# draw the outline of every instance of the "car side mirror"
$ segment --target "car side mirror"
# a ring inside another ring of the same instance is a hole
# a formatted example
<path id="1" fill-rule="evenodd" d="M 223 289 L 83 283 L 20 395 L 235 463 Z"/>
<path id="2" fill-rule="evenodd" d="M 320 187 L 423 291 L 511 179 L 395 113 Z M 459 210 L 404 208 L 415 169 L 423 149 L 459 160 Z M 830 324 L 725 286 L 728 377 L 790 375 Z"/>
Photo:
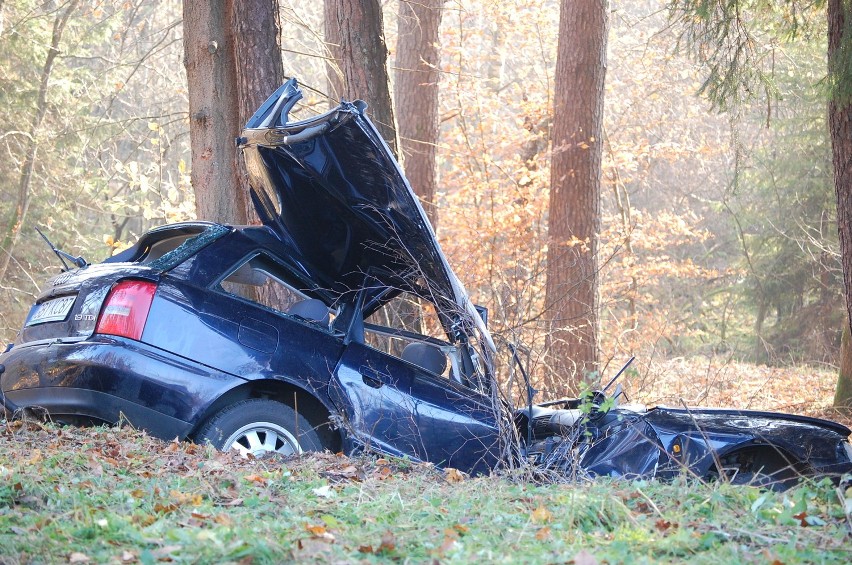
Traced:
<path id="1" fill-rule="evenodd" d="M 488 322 L 488 310 L 486 307 L 478 305 L 474 305 L 474 307 L 477 312 L 486 326 L 487 328 Z"/>

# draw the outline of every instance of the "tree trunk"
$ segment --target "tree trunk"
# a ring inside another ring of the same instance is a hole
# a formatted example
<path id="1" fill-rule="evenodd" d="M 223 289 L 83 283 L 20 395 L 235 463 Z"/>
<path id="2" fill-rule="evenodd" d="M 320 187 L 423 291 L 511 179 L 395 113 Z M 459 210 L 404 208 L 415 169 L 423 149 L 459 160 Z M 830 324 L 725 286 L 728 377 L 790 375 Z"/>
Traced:
<path id="1" fill-rule="evenodd" d="M 444 0 L 425 0 L 416 3 L 400 0 L 398 4 L 399 14 L 395 77 L 395 105 L 398 118 L 398 128 L 406 175 L 422 204 L 433 226 L 437 224 L 437 211 L 435 206 L 436 180 L 436 147 L 439 132 L 438 93 L 440 53 L 439 48 L 439 31 Z"/>
<path id="2" fill-rule="evenodd" d="M 848 51 L 852 37 L 844 36 L 848 31 L 849 19 L 852 15 L 849 0 L 829 0 L 827 12 L 828 20 L 828 51 L 829 73 L 835 88 L 829 103 L 829 127 L 832 146 L 835 191 L 837 202 L 837 217 L 846 304 L 848 316 L 844 330 L 844 338 L 849 331 L 850 321 L 852 317 L 852 93 Z M 844 364 L 841 358 L 841 368 L 835 398 L 835 405 L 848 405 L 852 400 L 851 372 L 844 372 Z M 841 357 L 845 356 L 841 345 Z"/>
<path id="3" fill-rule="evenodd" d="M 839 371 L 837 384 L 833 403 L 835 407 L 839 408 L 847 412 L 852 412 L 852 339 L 850 339 L 850 324 L 847 318 L 843 329 L 840 350 Z"/>
<path id="4" fill-rule="evenodd" d="M 191 182 L 195 193 L 197 218 L 235 224 L 246 224 L 246 193 L 237 189 L 239 182 L 236 165 L 234 140 L 240 129 L 236 66 L 234 58 L 233 28 L 231 2 L 210 2 L 195 0 L 185 0 L 183 4 L 184 26 L 184 61 L 187 73 L 190 121 L 191 159 Z"/>
<path id="5" fill-rule="evenodd" d="M 382 10 L 378 0 L 325 0 L 324 16 L 325 36 L 328 47 L 343 76 L 336 76 L 334 72 L 330 72 L 329 83 L 334 99 L 342 97 L 349 100 L 362 99 L 370 105 L 369 115 L 393 153 L 398 156 L 398 146 L 387 66 L 387 49 L 384 39 Z"/>
<path id="6" fill-rule="evenodd" d="M 607 4 L 601 0 L 561 1 L 554 94 L 554 118 L 552 136 L 551 185 L 549 207 L 549 237 L 546 294 L 545 301 L 550 328 L 548 343 L 550 374 L 546 382 L 551 393 L 561 395 L 576 391 L 580 380 L 593 374 L 598 369 L 598 281 L 597 254 L 600 225 L 600 188 L 604 83 L 606 67 Z"/>
<path id="7" fill-rule="evenodd" d="M 281 30 L 279 11 L 277 0 L 232 0 L 233 31 L 236 72 L 236 85 L 239 129 L 243 126 L 258 108 L 283 82 L 284 78 L 280 36 Z M 235 167 L 240 181 L 239 188 L 244 197 L 246 223 L 260 223 L 250 199 L 248 177 L 239 159 Z"/>
<path id="8" fill-rule="evenodd" d="M 64 11 L 57 13 L 54 23 L 51 40 L 51 44 L 48 49 L 41 75 L 35 111 L 30 125 L 24 158 L 19 177 L 17 201 L 10 215 L 3 239 L 0 243 L 0 282 L 4 279 L 19 234 L 28 212 L 31 197 L 30 186 L 38 149 L 39 129 L 47 110 L 47 98 L 49 82 L 56 57 L 60 52 L 59 47 L 65 27 L 71 15 L 78 5 L 78 0 L 74 0 L 66 6 Z"/>

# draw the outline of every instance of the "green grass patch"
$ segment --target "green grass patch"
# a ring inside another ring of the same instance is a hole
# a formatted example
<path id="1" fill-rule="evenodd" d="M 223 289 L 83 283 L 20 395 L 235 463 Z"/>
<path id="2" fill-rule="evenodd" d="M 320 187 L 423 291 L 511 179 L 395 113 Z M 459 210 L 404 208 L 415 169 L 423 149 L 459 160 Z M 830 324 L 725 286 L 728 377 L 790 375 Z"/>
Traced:
<path id="1" fill-rule="evenodd" d="M 475 563 L 667 563 L 849 563 L 852 559 L 852 492 L 842 492 L 827 482 L 807 483 L 784 494 L 722 484 L 706 485 L 684 479 L 671 483 L 600 480 L 592 483 L 539 486 L 505 477 L 467 478 L 403 461 L 320 454 L 293 459 L 246 460 L 189 443 L 164 443 L 132 430 L 59 428 L 51 425 L 0 422 L 0 563 L 279 563 L 283 561 L 358 563 L 408 562 Z"/>

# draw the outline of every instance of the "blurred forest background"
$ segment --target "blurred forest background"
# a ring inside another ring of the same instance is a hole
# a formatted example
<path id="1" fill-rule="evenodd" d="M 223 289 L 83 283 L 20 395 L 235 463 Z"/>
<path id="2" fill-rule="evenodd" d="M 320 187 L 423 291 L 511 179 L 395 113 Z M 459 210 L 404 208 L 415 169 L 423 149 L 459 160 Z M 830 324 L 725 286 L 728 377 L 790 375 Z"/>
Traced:
<path id="1" fill-rule="evenodd" d="M 603 134 L 602 229 L 599 248 L 601 373 L 611 376 L 631 354 L 638 357 L 625 386 L 639 400 L 764 407 L 811 413 L 831 404 L 845 316 L 826 107 L 826 27 L 823 3 L 804 14 L 794 36 L 776 33 L 781 23 L 769 16 L 759 27 L 756 65 L 773 77 L 760 90 L 728 99 L 721 109 L 701 93 L 709 70 L 688 55 L 668 2 L 653 0 L 611 0 Z M 33 228 L 39 226 L 58 247 L 95 263 L 154 226 L 196 217 L 190 177 L 189 113 L 183 44 L 182 6 L 179 0 L 84 0 L 77 2 L 0 0 L 0 208 L 4 261 L 0 261 L 0 340 L 11 342 L 45 279 L 59 271 L 60 263 Z M 559 7 L 557 0 L 446 1 L 440 28 L 439 138 L 437 144 L 436 228 L 441 245 L 475 301 L 490 308 L 489 326 L 499 338 L 526 343 L 531 364 L 541 361 L 548 331 L 543 316 L 546 271 L 551 121 Z M 300 108 L 303 117 L 328 108 L 322 3 L 280 1 L 284 74 L 297 77 L 310 96 Z M 398 2 L 383 2 L 392 84 Z"/>

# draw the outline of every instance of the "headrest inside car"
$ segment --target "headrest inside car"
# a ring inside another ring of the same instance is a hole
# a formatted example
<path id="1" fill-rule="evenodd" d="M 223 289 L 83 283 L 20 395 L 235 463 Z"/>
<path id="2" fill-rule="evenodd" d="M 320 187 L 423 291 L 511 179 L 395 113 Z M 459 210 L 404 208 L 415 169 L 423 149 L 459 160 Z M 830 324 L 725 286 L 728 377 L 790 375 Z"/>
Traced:
<path id="1" fill-rule="evenodd" d="M 330 314 L 327 306 L 319 299 L 310 298 L 295 303 L 288 309 L 287 313 L 301 318 L 310 321 L 316 322 L 324 325 L 328 325 L 330 321 Z"/>
<path id="2" fill-rule="evenodd" d="M 414 342 L 407 345 L 404 349 L 401 356 L 403 360 L 421 367 L 421 368 L 439 375 L 443 374 L 447 366 L 447 360 L 446 356 L 441 350 L 434 346 L 420 342 Z"/>

